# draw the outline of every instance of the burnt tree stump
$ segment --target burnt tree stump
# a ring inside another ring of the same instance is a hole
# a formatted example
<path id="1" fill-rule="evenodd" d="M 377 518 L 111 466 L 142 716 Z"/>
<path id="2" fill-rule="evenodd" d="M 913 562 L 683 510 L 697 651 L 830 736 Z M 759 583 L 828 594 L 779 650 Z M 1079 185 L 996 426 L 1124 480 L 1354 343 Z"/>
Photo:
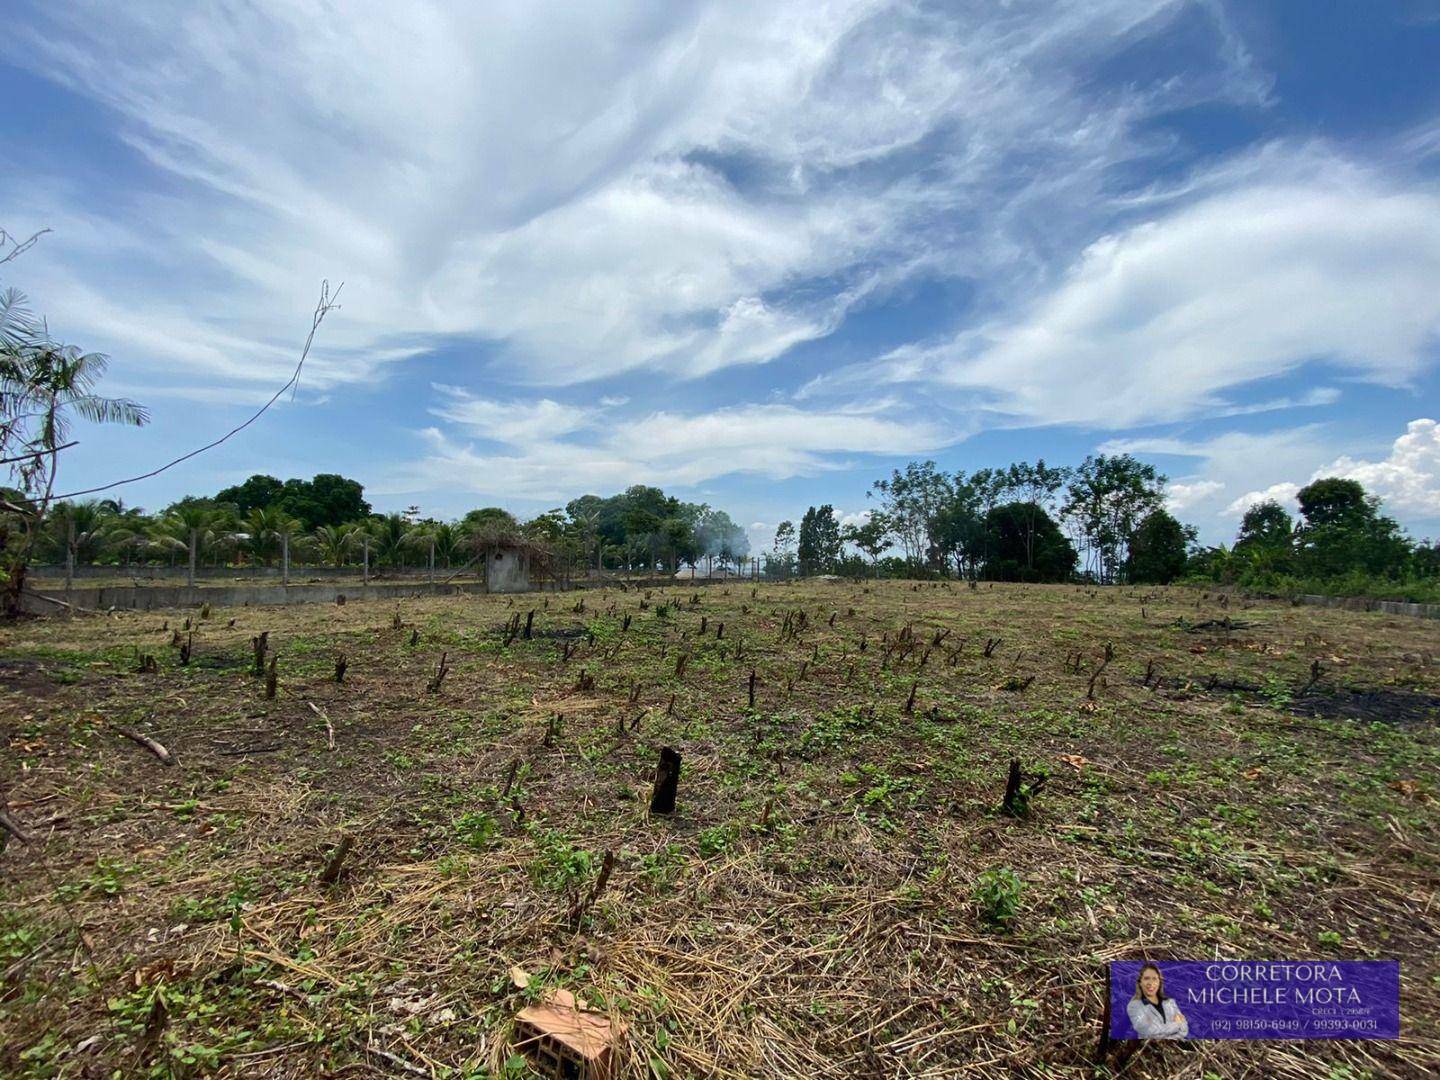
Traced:
<path id="1" fill-rule="evenodd" d="M 650 805 L 650 814 L 669 814 L 674 813 L 681 768 L 681 755 L 671 747 L 663 747 L 660 752 L 660 758 L 656 771 L 654 785 Z"/>

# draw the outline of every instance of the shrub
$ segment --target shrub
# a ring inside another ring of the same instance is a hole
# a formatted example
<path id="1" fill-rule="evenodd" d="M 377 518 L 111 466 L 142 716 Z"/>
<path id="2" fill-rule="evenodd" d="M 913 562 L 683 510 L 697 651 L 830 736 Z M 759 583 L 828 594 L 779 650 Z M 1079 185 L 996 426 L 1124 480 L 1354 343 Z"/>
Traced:
<path id="1" fill-rule="evenodd" d="M 972 897 L 978 908 L 981 921 L 990 926 L 1003 929 L 1009 926 L 1018 914 L 1024 885 L 1014 871 L 1006 866 L 982 872 L 977 878 L 972 893 Z"/>

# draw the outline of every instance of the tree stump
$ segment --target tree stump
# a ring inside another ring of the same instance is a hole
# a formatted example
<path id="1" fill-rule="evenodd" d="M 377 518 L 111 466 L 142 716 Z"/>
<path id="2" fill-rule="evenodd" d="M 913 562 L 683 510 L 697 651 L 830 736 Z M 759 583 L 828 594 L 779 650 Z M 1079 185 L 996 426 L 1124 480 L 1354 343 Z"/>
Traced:
<path id="1" fill-rule="evenodd" d="M 650 807 L 650 814 L 669 814 L 674 813 L 681 768 L 681 754 L 672 748 L 666 747 L 661 749 L 659 762 L 657 766 Z"/>

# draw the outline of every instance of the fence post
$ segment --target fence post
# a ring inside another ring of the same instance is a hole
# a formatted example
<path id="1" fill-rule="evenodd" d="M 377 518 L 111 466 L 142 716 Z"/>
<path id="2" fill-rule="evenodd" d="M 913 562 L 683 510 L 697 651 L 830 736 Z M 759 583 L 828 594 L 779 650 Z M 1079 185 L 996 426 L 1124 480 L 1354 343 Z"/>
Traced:
<path id="1" fill-rule="evenodd" d="M 432 535 L 429 539 L 429 583 L 433 590 L 434 582 L 435 560 L 435 540 Z"/>
<path id="2" fill-rule="evenodd" d="M 74 571 L 75 542 L 74 535 L 74 521 L 73 516 L 67 516 L 66 574 L 65 590 L 68 604 L 70 597 Z"/>
<path id="3" fill-rule="evenodd" d="M 282 533 L 282 586 L 288 588 L 289 580 L 289 532 Z"/>
<path id="4" fill-rule="evenodd" d="M 368 588 L 369 564 L 369 538 L 368 535 L 362 538 L 363 554 L 362 587 Z"/>

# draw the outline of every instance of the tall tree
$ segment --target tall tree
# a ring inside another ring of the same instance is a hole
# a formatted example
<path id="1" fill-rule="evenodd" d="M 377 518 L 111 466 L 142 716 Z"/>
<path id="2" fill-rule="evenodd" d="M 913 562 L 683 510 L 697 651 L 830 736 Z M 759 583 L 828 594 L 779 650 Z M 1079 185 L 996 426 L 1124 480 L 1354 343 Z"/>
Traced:
<path id="1" fill-rule="evenodd" d="M 1307 528 L 1313 529 L 1329 526 L 1355 525 L 1371 520 L 1376 514 L 1376 501 L 1367 497 L 1363 487 L 1358 481 L 1346 478 L 1329 477 L 1315 480 L 1298 492 L 1296 498 Z"/>
<path id="2" fill-rule="evenodd" d="M 394 568 L 402 566 L 407 552 L 413 544 L 412 534 L 415 528 L 403 514 L 393 513 L 372 518 L 369 531 L 378 560 L 384 564 Z"/>
<path id="3" fill-rule="evenodd" d="M 993 507 L 985 516 L 985 527 L 990 537 L 984 569 L 986 578 L 1005 581 L 1062 582 L 1071 579 L 1077 559 L 1075 549 L 1051 517 L 1041 508 L 1022 502 L 1009 502 Z"/>
<path id="4" fill-rule="evenodd" d="M 841 533 L 844 541 L 853 545 L 869 558 L 872 570 L 878 577 L 878 557 L 891 546 L 892 538 L 890 524 L 884 514 L 878 511 L 871 513 L 863 523 L 845 526 Z"/>
<path id="5" fill-rule="evenodd" d="M 938 562 L 940 546 L 936 541 L 935 529 L 938 516 L 954 492 L 951 478 L 938 471 L 934 461 L 909 462 L 903 471 L 893 469 L 890 479 L 875 481 L 869 494 L 878 499 L 883 512 L 890 523 L 906 559 L 914 566 Z"/>
<path id="6" fill-rule="evenodd" d="M 322 525 L 315 532 L 316 545 L 322 558 L 327 565 L 338 568 L 347 564 L 360 545 L 362 525 L 353 522 L 336 525 Z"/>
<path id="7" fill-rule="evenodd" d="M 1178 578 L 1185 570 L 1189 547 L 1194 543 L 1197 533 L 1193 527 L 1183 525 L 1165 509 L 1157 508 L 1149 513 L 1141 522 L 1131 540 L 1128 553 L 1127 577 L 1130 582 L 1150 584 L 1168 584 Z"/>
<path id="8" fill-rule="evenodd" d="M 1090 569 L 1101 582 L 1111 582 L 1119 579 L 1126 566 L 1129 545 L 1141 520 L 1162 505 L 1165 477 L 1151 465 L 1139 461 L 1128 454 L 1112 455 L 1090 455 L 1071 473 L 1063 513 L 1075 522 L 1084 540 Z"/>
<path id="9" fill-rule="evenodd" d="M 277 504 L 285 492 L 285 485 L 276 477 L 256 473 L 240 484 L 222 489 L 215 496 L 214 502 L 231 505 L 242 518 L 248 516 L 252 510 L 268 508 Z"/>
<path id="10" fill-rule="evenodd" d="M 1009 466 L 1005 476 L 1005 487 L 1016 496 L 1018 503 L 1026 508 L 1025 535 L 1026 561 L 1027 569 L 1034 569 L 1034 549 L 1038 514 L 1052 515 L 1057 494 L 1066 483 L 1069 473 L 1068 469 L 1047 466 L 1043 458 L 1032 464 L 1020 462 Z"/>
<path id="11" fill-rule="evenodd" d="M 802 575 L 832 573 L 844 549 L 838 520 L 831 505 L 826 503 L 818 508 L 810 507 L 802 519 L 799 535 L 799 570 Z"/>
<path id="12" fill-rule="evenodd" d="M 1277 574 L 1287 573 L 1293 568 L 1294 550 L 1294 523 L 1289 513 L 1275 500 L 1267 500 L 1248 508 L 1243 516 L 1235 544 L 1231 554 L 1237 565 L 1236 571 L 1254 580 L 1266 580 Z"/>
<path id="13" fill-rule="evenodd" d="M 798 542 L 797 553 L 798 571 L 801 575 L 806 576 L 816 573 L 819 560 L 815 521 L 817 512 L 814 506 L 808 508 L 802 517 L 798 533 Z"/>
<path id="14" fill-rule="evenodd" d="M 1362 485 L 1352 479 L 1320 478 L 1301 490 L 1297 496 L 1305 523 L 1297 532 L 1297 568 L 1302 575 L 1320 578 L 1332 578 L 1355 572 L 1377 576 L 1398 577 L 1410 566 L 1412 545 L 1395 520 L 1379 513 L 1379 500 L 1366 494 Z"/>
<path id="15" fill-rule="evenodd" d="M 953 565 L 957 577 L 973 576 L 985 561 L 989 534 L 985 522 L 989 509 L 993 509 L 993 490 L 986 476 L 979 476 L 979 485 L 962 471 L 954 477 L 951 495 L 939 512 L 933 525 L 934 543 L 943 561 Z"/>

